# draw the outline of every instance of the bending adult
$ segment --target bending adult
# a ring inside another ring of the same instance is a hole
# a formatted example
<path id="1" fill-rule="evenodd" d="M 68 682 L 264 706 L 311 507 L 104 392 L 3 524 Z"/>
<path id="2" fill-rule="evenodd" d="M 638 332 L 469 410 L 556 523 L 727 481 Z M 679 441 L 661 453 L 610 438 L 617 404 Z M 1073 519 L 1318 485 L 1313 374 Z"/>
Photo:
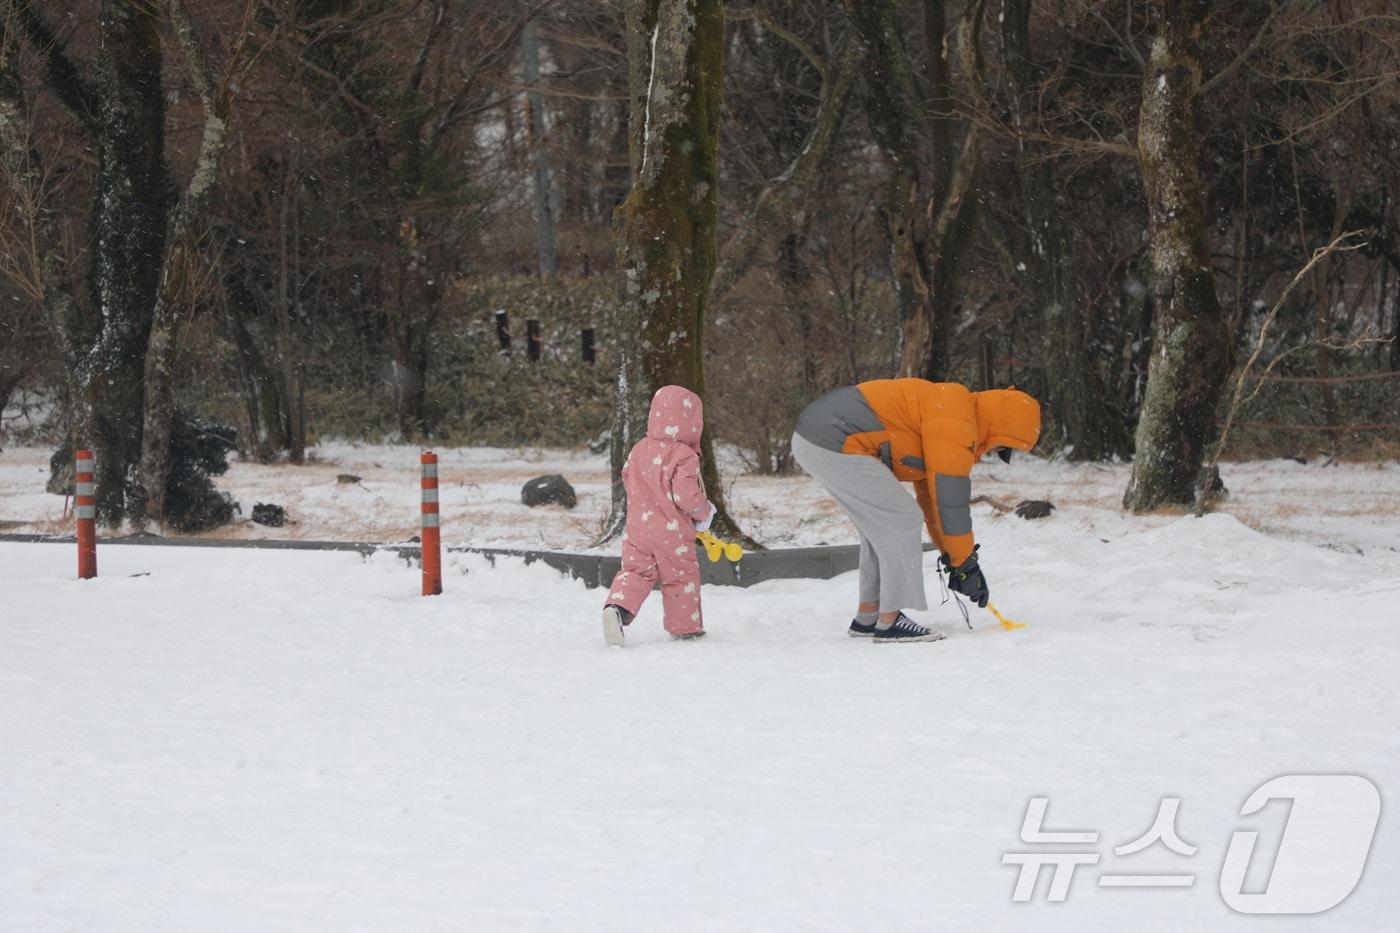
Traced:
<path id="1" fill-rule="evenodd" d="M 920 525 L 926 527 L 950 575 L 949 586 L 984 607 L 989 595 L 986 579 L 978 564 L 970 514 L 971 467 L 985 453 L 994 449 L 1008 462 L 1011 449 L 1030 451 L 1040 435 L 1040 407 L 1034 398 L 1015 388 L 972 392 L 961 385 L 908 378 L 870 381 L 832 391 L 806 407 L 798 418 L 791 448 L 796 461 L 825 487 L 852 519 L 860 535 L 859 605 L 848 634 L 888 642 L 933 641 L 943 636 L 907 617 L 904 610 L 926 610 Z M 901 482 L 913 482 L 915 494 L 911 499 Z"/>

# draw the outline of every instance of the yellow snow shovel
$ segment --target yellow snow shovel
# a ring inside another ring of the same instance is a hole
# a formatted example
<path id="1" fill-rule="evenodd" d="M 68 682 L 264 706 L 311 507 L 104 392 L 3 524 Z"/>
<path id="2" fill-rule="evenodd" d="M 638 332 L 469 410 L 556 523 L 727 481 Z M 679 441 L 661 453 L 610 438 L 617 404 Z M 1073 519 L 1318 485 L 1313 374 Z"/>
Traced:
<path id="1" fill-rule="evenodd" d="M 723 557 L 732 562 L 740 561 L 744 553 L 742 546 L 736 542 L 725 543 L 706 530 L 705 532 L 696 532 L 696 537 L 702 544 L 710 561 L 717 562 Z"/>
<path id="2" fill-rule="evenodd" d="M 989 602 L 986 607 L 994 616 L 998 621 L 1004 630 L 1009 630 L 1027 628 L 1025 624 L 1013 621 L 1004 616 L 994 605 Z"/>

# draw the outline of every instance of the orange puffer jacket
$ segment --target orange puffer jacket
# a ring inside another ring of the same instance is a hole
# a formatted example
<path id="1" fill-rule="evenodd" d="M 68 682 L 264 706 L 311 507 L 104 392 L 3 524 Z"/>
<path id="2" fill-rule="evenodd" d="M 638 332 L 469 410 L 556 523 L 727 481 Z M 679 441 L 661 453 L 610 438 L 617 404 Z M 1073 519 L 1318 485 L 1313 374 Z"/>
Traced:
<path id="1" fill-rule="evenodd" d="M 932 540 L 956 567 L 974 552 L 970 510 L 970 473 L 973 465 L 983 453 L 1001 446 L 1026 451 L 1034 446 L 1040 434 L 1040 407 L 1033 397 L 1014 388 L 973 392 L 957 383 L 937 383 L 915 378 L 866 381 L 854 387 L 869 408 L 862 412 L 851 410 L 853 403 L 862 408 L 848 389 L 832 392 L 829 405 L 814 404 L 804 414 L 797 431 L 812 442 L 847 453 L 880 457 L 901 481 L 912 482 Z"/>

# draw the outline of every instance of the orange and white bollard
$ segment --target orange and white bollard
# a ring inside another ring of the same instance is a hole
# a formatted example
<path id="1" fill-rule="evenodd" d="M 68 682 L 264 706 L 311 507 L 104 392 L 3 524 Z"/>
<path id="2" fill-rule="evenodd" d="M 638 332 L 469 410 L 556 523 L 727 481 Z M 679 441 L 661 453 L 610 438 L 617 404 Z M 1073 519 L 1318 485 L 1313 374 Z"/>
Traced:
<path id="1" fill-rule="evenodd" d="M 422 473 L 421 486 L 422 496 L 421 560 L 422 570 L 422 596 L 442 594 L 439 501 L 438 490 L 438 458 L 434 452 L 425 452 L 421 455 Z"/>
<path id="2" fill-rule="evenodd" d="M 95 515 L 95 497 L 94 456 L 92 450 L 83 449 L 76 451 L 75 478 L 75 510 L 78 552 L 78 577 L 83 580 L 97 577 Z"/>

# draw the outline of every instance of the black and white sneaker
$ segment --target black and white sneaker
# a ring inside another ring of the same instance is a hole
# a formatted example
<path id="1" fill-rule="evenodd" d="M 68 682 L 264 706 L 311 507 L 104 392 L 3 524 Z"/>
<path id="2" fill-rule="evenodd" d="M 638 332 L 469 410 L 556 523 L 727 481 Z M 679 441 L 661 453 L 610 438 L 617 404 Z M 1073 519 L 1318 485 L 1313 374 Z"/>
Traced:
<path id="1" fill-rule="evenodd" d="M 848 629 L 848 635 L 851 637 L 873 637 L 876 633 L 876 626 L 875 621 L 865 625 L 857 619 L 853 619 Z"/>
<path id="2" fill-rule="evenodd" d="M 944 639 L 945 635 L 941 632 L 933 630 L 910 619 L 901 612 L 889 627 L 884 629 L 876 628 L 874 635 L 875 643 L 916 642 L 929 642 Z"/>
<path id="3" fill-rule="evenodd" d="M 602 611 L 602 624 L 603 636 L 606 644 L 612 647 L 621 648 L 625 643 L 624 627 L 630 620 L 628 612 L 620 607 L 609 604 Z"/>
<path id="4" fill-rule="evenodd" d="M 706 631 L 702 629 L 696 631 L 680 634 L 671 634 L 672 640 L 685 641 L 701 639 L 706 636 Z"/>

